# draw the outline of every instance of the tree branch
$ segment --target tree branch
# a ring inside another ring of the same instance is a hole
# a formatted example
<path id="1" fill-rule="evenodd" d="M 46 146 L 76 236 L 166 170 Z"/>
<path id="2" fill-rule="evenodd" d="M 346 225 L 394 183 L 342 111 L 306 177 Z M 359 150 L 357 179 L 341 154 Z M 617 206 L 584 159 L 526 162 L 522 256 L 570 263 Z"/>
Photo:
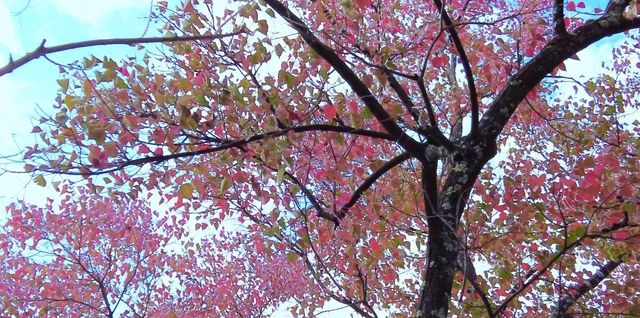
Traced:
<path id="1" fill-rule="evenodd" d="M 554 11 L 553 18 L 554 32 L 556 36 L 558 36 L 566 34 L 567 32 L 564 20 L 564 0 L 554 0 Z"/>
<path id="2" fill-rule="evenodd" d="M 416 81 L 418 85 L 425 104 L 425 108 L 427 109 L 430 125 L 439 130 L 437 120 L 427 91 L 424 82 L 423 78 L 420 76 L 416 76 Z"/>
<path id="3" fill-rule="evenodd" d="M 623 261 L 620 257 L 615 260 L 610 260 L 598 269 L 589 279 L 578 286 L 575 293 L 566 295 L 559 300 L 556 310 L 551 317 L 554 318 L 567 318 L 576 316 L 567 312 L 577 301 L 580 297 L 594 288 L 614 271 L 617 267 L 623 263 Z"/>
<path id="4" fill-rule="evenodd" d="M 392 72 L 388 69 L 384 69 L 384 71 L 387 76 L 388 81 L 390 86 L 396 93 L 409 113 L 419 126 L 420 124 L 419 115 L 415 109 L 415 105 L 404 89 L 401 85 L 397 80 Z"/>
<path id="5" fill-rule="evenodd" d="M 57 46 L 47 47 L 45 45 L 46 39 L 42 41 L 38 48 L 16 60 L 10 56 L 9 61 L 4 67 L 0 68 L 0 77 L 9 73 L 31 61 L 49 54 L 81 48 L 105 45 L 130 45 L 148 43 L 182 42 L 186 41 L 205 40 L 211 40 L 238 35 L 246 32 L 244 29 L 236 32 L 213 35 L 215 34 L 188 36 L 162 37 L 134 38 L 124 38 L 102 39 L 93 40 L 70 43 Z"/>
<path id="6" fill-rule="evenodd" d="M 175 159 L 189 157 L 217 152 L 233 148 L 238 148 L 254 142 L 269 138 L 284 136 L 290 131 L 297 132 L 319 131 L 324 132 L 338 132 L 388 140 L 395 141 L 391 136 L 386 133 L 344 126 L 336 126 L 328 124 L 312 124 L 308 125 L 291 127 L 281 130 L 259 134 L 243 139 L 226 141 L 217 146 L 195 151 L 176 153 L 168 155 L 146 157 L 122 162 L 112 163 L 108 169 L 85 172 L 66 172 L 49 169 L 35 169 L 40 171 L 60 174 L 75 175 L 97 175 L 104 174 L 120 170 L 126 167 L 143 165 L 149 163 L 157 163 Z"/>
<path id="7" fill-rule="evenodd" d="M 440 12 L 448 32 L 458 52 L 463 68 L 468 85 L 470 104 L 471 102 L 471 129 L 470 134 L 474 135 L 478 132 L 479 112 L 479 107 L 478 96 L 474 81 L 474 77 L 472 71 L 469 60 L 464 49 L 464 47 L 460 39 L 451 19 L 444 8 L 442 2 L 439 0 L 433 0 L 436 6 Z"/>
<path id="8" fill-rule="evenodd" d="M 339 224 L 340 219 L 335 216 L 330 214 L 326 212 L 320 204 L 315 195 L 295 176 L 285 170 L 284 174 L 287 178 L 300 187 L 300 189 L 316 211 L 316 215 L 321 218 L 331 221 L 337 227 Z M 278 172 L 278 168 L 271 167 L 260 158 L 254 157 L 257 160 L 270 170 L 274 172 Z"/>
<path id="9" fill-rule="evenodd" d="M 499 316 L 501 312 L 505 310 L 510 302 L 520 294 L 527 289 L 528 286 L 537 281 L 539 277 L 549 270 L 553 264 L 568 252 L 568 251 L 577 246 L 587 237 L 584 236 L 577 239 L 573 242 L 565 246 L 559 251 L 554 254 L 542 267 L 531 275 L 527 277 L 520 287 L 511 293 L 502 303 L 496 310 L 494 313 L 497 316 Z"/>
<path id="10" fill-rule="evenodd" d="M 358 77 L 354 72 L 338 55 L 335 51 L 320 41 L 306 25 L 303 21 L 287 8 L 284 4 L 277 0 L 265 0 L 265 2 L 294 28 L 308 45 L 337 71 L 345 81 L 386 130 L 394 137 L 396 142 L 402 146 L 407 151 L 417 158 L 424 158 L 424 146 L 409 136 L 404 131 L 386 111 L 364 83 Z"/>
<path id="11" fill-rule="evenodd" d="M 355 190 L 350 199 L 341 209 L 337 216 L 339 219 L 343 219 L 350 208 L 353 207 L 365 191 L 369 189 L 377 180 L 387 172 L 396 166 L 407 160 L 411 158 L 410 153 L 405 152 L 388 161 L 382 166 L 366 178 L 364 182 Z"/>
<path id="12" fill-rule="evenodd" d="M 595 20 L 586 23 L 569 34 L 554 37 L 537 55 L 521 68 L 519 72 L 512 76 L 485 113 L 479 124 L 480 134 L 477 138 L 485 140 L 495 140 L 519 105 L 529 92 L 542 81 L 545 76 L 566 59 L 592 44 L 606 37 L 632 29 L 640 27 L 640 18 L 626 19 L 622 14 L 625 7 L 617 1 L 612 0 L 605 15 Z"/>

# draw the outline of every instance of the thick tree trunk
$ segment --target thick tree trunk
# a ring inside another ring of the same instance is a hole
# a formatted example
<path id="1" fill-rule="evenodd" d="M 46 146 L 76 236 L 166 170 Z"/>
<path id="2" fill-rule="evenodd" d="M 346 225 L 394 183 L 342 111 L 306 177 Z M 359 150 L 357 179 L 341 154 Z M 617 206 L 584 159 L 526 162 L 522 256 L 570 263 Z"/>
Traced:
<path id="1" fill-rule="evenodd" d="M 437 175 L 437 165 L 433 163 L 424 163 L 422 169 L 422 187 L 428 226 L 427 261 L 419 299 L 417 317 L 424 318 L 443 318 L 447 317 L 458 255 L 462 248 L 456 233 L 460 219 L 466 206 L 472 187 L 482 168 L 497 152 L 495 142 L 486 139 L 476 140 L 462 140 L 465 145 L 460 152 L 450 154 L 450 169 L 443 177 L 444 181 L 440 190 Z"/>
<path id="2" fill-rule="evenodd" d="M 437 166 L 433 164 L 424 164 L 422 171 L 422 187 L 425 204 L 428 227 L 427 261 L 420 294 L 417 317 L 424 318 L 442 318 L 447 317 L 451 292 L 459 246 L 455 231 L 457 217 L 454 209 L 447 204 L 450 198 L 445 196 L 439 198 L 437 184 Z"/>
<path id="3" fill-rule="evenodd" d="M 458 251 L 458 244 L 454 233 L 447 229 L 437 235 L 431 235 L 435 233 L 429 232 L 427 266 L 423 281 L 419 303 L 419 310 L 417 316 L 421 318 L 442 318 L 447 317 L 449 303 L 451 296 L 452 285 L 456 267 L 456 263 Z"/>

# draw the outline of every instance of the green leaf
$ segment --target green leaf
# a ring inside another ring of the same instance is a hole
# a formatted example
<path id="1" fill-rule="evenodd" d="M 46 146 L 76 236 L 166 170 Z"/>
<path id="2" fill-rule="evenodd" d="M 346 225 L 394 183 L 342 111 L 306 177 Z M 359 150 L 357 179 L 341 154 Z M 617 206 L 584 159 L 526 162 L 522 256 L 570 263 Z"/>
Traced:
<path id="1" fill-rule="evenodd" d="M 117 88 L 123 89 L 127 88 L 127 84 L 126 83 L 122 78 L 118 77 L 115 78 L 115 83 L 114 83 Z"/>
<path id="2" fill-rule="evenodd" d="M 285 169 L 284 166 L 280 166 L 278 169 L 277 174 L 277 180 L 276 180 L 279 185 L 282 181 L 285 173 Z"/>
<path id="3" fill-rule="evenodd" d="M 623 202 L 621 206 L 622 210 L 628 214 L 635 214 L 636 210 L 636 204 L 632 202 Z"/>
<path id="4" fill-rule="evenodd" d="M 271 8 L 267 8 L 265 11 L 267 14 L 273 18 L 275 18 L 275 14 L 273 10 Z"/>
<path id="5" fill-rule="evenodd" d="M 231 186 L 231 182 L 228 177 L 224 177 L 221 182 L 220 187 L 220 194 L 224 194 Z"/>
<path id="6" fill-rule="evenodd" d="M 88 68 L 93 67 L 95 65 L 96 61 L 95 57 L 93 57 L 90 59 L 85 57 L 83 60 L 83 68 L 87 69 Z"/>
<path id="7" fill-rule="evenodd" d="M 64 103 L 66 107 L 70 110 L 73 110 L 75 107 L 80 101 L 78 98 L 70 95 L 66 95 L 64 99 Z"/>
<path id="8" fill-rule="evenodd" d="M 286 256 L 287 260 L 291 263 L 294 263 L 297 259 L 298 255 L 294 252 L 290 251 L 291 252 L 288 252 Z"/>

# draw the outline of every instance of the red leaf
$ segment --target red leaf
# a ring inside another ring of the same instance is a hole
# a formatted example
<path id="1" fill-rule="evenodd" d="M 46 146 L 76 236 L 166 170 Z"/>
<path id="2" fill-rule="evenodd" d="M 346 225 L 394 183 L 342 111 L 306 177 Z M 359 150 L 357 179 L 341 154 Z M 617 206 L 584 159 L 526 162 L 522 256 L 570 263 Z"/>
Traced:
<path id="1" fill-rule="evenodd" d="M 586 7 L 584 2 L 579 2 L 577 5 L 578 8 L 582 8 L 584 9 Z"/>
<path id="2" fill-rule="evenodd" d="M 381 274 L 381 277 L 384 283 L 389 284 L 395 281 L 395 274 L 393 271 L 389 270 L 386 271 Z"/>
<path id="3" fill-rule="evenodd" d="M 366 8 L 371 6 L 372 2 L 371 0 L 354 0 L 354 2 L 357 8 L 358 8 L 361 10 L 367 9 Z"/>
<path id="4" fill-rule="evenodd" d="M 140 145 L 139 148 L 139 152 L 142 154 L 147 154 L 151 152 L 149 148 L 145 145 Z"/>
<path id="5" fill-rule="evenodd" d="M 330 104 L 328 104 L 323 107 L 323 111 L 325 116 L 327 120 L 331 120 L 335 118 L 337 115 L 337 111 L 334 105 Z"/>
<path id="6" fill-rule="evenodd" d="M 377 241 L 375 238 L 371 237 L 369 241 L 369 246 L 374 253 L 379 253 L 382 251 L 382 247 Z"/>
<path id="7" fill-rule="evenodd" d="M 566 9 L 569 11 L 574 11 L 576 10 L 576 6 L 574 2 L 573 1 L 569 1 L 567 4 Z"/>

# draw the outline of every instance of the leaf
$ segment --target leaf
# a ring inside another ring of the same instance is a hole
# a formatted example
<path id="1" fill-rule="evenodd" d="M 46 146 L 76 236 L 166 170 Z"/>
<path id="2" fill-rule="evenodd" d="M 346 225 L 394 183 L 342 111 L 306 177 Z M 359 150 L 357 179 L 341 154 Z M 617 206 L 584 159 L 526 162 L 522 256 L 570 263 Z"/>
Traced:
<path id="1" fill-rule="evenodd" d="M 94 122 L 89 124 L 88 130 L 88 134 L 89 138 L 95 140 L 98 145 L 102 145 L 105 141 L 106 137 L 106 133 L 105 128 L 101 125 L 103 124 L 96 122 Z"/>
<path id="2" fill-rule="evenodd" d="M 286 257 L 289 263 L 295 263 L 298 257 L 298 256 L 295 252 L 291 251 L 286 254 Z"/>
<path id="3" fill-rule="evenodd" d="M 83 60 L 83 68 L 87 69 L 92 67 L 95 66 L 96 61 L 95 57 L 93 57 L 90 59 L 86 57 L 84 57 Z"/>
<path id="4" fill-rule="evenodd" d="M 231 182 L 228 177 L 224 177 L 221 181 L 220 186 L 220 194 L 223 194 L 227 192 L 227 191 L 231 186 L 232 185 Z"/>
<path id="5" fill-rule="evenodd" d="M 328 104 L 323 107 L 323 112 L 327 120 L 331 120 L 335 119 L 337 115 L 337 111 L 334 105 L 332 104 Z"/>
<path id="6" fill-rule="evenodd" d="M 268 27 L 268 22 L 265 20 L 260 20 L 256 23 L 258 23 L 258 31 L 263 34 L 266 35 L 268 34 L 269 26 Z"/>
<path id="7" fill-rule="evenodd" d="M 57 82 L 60 87 L 60 91 L 64 94 L 66 94 L 67 91 L 69 86 L 69 79 L 61 79 L 57 80 Z"/>
<path id="8" fill-rule="evenodd" d="M 369 246 L 375 254 L 376 253 L 381 253 L 382 251 L 382 247 L 375 238 L 371 237 L 369 240 Z"/>
<path id="9" fill-rule="evenodd" d="M 66 95 L 64 99 L 64 103 L 68 110 L 73 110 L 78 103 L 80 102 L 78 98 L 75 97 L 70 95 Z"/>
<path id="10" fill-rule="evenodd" d="M 191 199 L 193 195 L 194 187 L 191 183 L 185 183 L 180 186 L 178 191 L 179 195 L 183 198 Z"/>
<path id="11" fill-rule="evenodd" d="M 45 187 L 47 183 L 43 175 L 37 174 L 33 179 L 34 183 L 38 185 L 38 186 Z"/>

